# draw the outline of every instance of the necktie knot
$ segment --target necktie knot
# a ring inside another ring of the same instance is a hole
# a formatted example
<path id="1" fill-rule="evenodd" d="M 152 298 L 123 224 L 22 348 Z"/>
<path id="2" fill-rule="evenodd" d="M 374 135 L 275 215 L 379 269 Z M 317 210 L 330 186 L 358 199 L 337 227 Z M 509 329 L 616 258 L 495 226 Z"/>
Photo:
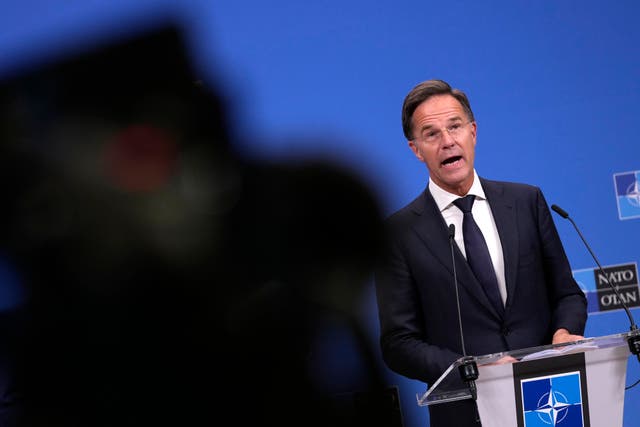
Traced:
<path id="1" fill-rule="evenodd" d="M 475 200 L 475 196 L 473 195 L 468 195 L 464 197 L 456 199 L 453 203 L 455 205 L 464 213 L 470 213 L 474 202 Z"/>

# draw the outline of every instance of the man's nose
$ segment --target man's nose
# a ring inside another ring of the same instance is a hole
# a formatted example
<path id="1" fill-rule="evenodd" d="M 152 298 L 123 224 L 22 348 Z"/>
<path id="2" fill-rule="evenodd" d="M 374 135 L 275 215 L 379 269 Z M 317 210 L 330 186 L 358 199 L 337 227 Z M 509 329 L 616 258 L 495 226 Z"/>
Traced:
<path id="1" fill-rule="evenodd" d="M 447 128 L 443 128 L 441 131 L 441 144 L 444 146 L 450 146 L 454 144 L 455 144 L 455 140 Z"/>

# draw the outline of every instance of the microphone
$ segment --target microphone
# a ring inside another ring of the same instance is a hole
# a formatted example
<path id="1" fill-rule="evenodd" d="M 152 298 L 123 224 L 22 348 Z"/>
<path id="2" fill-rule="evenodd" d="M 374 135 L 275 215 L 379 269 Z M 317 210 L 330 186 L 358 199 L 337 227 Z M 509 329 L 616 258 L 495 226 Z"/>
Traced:
<path id="1" fill-rule="evenodd" d="M 460 337 L 463 356 L 463 362 L 458 368 L 462 379 L 467 383 L 473 400 L 477 400 L 477 391 L 475 381 L 479 376 L 476 362 L 471 358 L 467 356 L 464 340 L 458 285 L 454 252 L 454 247 L 455 225 L 450 223 L 448 230 L 449 239 L 453 269 L 453 277 L 455 290 Z"/>
<path id="2" fill-rule="evenodd" d="M 557 205 L 554 204 L 550 207 L 563 218 L 569 220 L 575 229 L 597 265 L 600 273 L 606 278 L 606 273 L 589 245 L 581 232 L 569 214 Z M 616 286 L 612 285 L 608 279 L 606 282 L 612 290 L 613 290 L 625 311 L 630 323 L 630 331 L 635 332 L 639 330 L 628 307 L 624 300 L 622 298 Z M 640 362 L 640 334 L 636 334 L 629 337 L 628 342 L 629 348 L 632 354 L 636 355 Z"/>

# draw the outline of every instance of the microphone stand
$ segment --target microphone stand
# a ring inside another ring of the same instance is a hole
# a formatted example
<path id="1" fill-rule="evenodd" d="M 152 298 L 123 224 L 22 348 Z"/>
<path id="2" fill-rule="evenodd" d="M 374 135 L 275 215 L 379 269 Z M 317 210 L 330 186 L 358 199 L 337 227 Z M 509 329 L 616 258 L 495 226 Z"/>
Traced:
<path id="1" fill-rule="evenodd" d="M 454 224 L 449 224 L 449 239 L 451 251 L 451 256 L 453 268 L 453 272 L 457 307 L 459 328 L 463 358 L 462 364 L 458 367 L 461 379 L 467 383 L 471 395 L 474 401 L 477 400 L 477 391 L 475 381 L 479 376 L 477 365 L 474 359 L 466 354 L 462 324 L 459 294 L 455 260 L 454 253 L 454 242 L 455 228 Z"/>
<path id="2" fill-rule="evenodd" d="M 630 323 L 630 328 L 631 334 L 629 334 L 627 342 L 631 353 L 636 356 L 640 363 L 640 334 L 638 328 L 628 307 L 622 298 L 616 286 L 612 285 L 608 279 L 606 279 L 606 273 L 584 237 L 579 229 L 573 220 L 566 211 L 554 204 L 550 207 L 563 218 L 569 220 L 585 245 L 598 267 L 599 271 L 606 280 L 606 282 L 616 295 L 625 311 Z"/>

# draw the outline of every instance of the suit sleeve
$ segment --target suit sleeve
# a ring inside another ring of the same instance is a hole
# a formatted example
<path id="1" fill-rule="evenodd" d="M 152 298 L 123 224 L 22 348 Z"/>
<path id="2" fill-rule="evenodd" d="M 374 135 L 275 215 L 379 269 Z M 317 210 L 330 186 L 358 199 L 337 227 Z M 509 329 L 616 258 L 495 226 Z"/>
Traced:
<path id="1" fill-rule="evenodd" d="M 410 271 L 407 249 L 403 247 L 402 233 L 407 231 L 397 230 L 391 232 L 385 260 L 377 269 L 375 279 L 380 323 L 381 329 L 380 342 L 384 361 L 391 370 L 403 376 L 428 383 L 432 383 L 456 360 L 462 355 L 442 347 L 429 344 L 425 339 L 426 333 L 423 329 L 424 315 L 417 289 Z"/>

